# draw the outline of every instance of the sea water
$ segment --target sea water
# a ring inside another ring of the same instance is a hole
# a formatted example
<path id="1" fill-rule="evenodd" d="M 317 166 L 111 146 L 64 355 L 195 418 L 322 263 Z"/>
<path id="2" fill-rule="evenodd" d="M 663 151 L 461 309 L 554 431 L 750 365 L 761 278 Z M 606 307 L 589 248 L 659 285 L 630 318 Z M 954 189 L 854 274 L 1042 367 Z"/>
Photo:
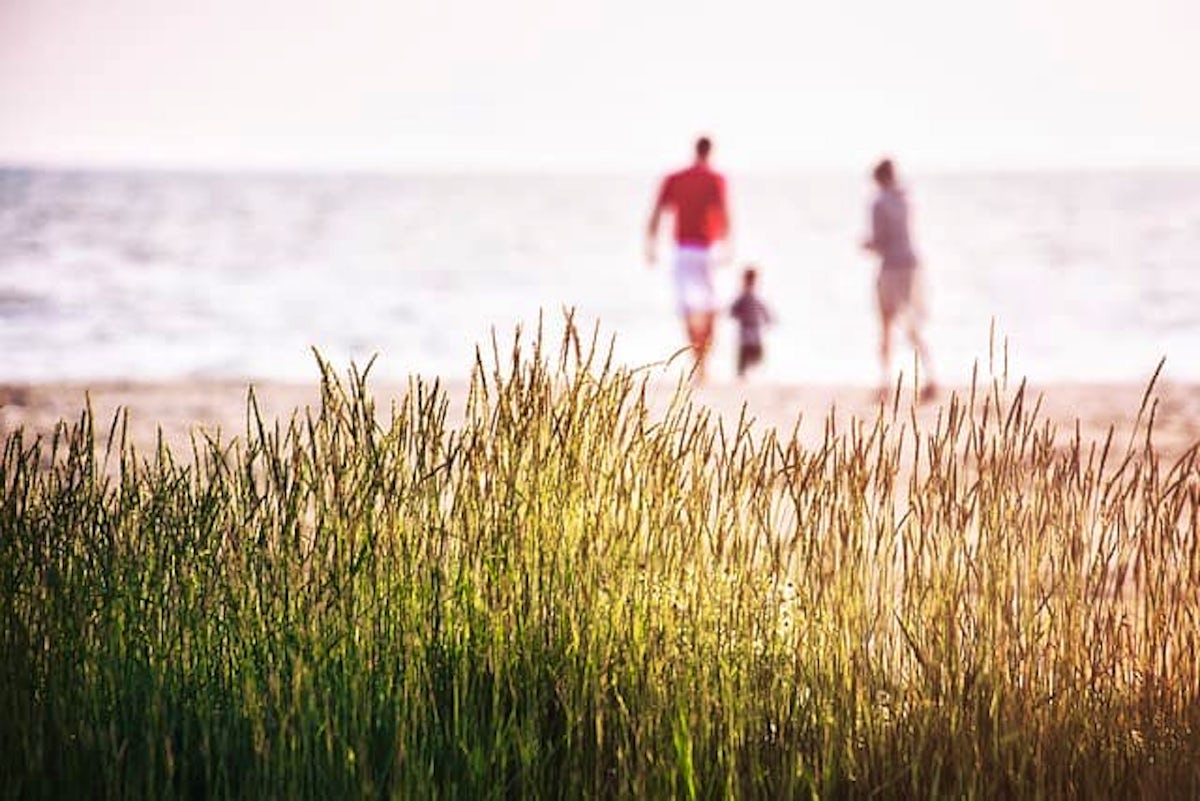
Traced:
<path id="1" fill-rule="evenodd" d="M 642 255 L 646 223 L 659 175 L 330 175 L 76 171 L 0 169 L 0 381 L 230 379 L 314 380 L 314 349 L 339 368 L 372 360 L 375 378 L 396 381 L 414 373 L 462 379 L 473 367 L 477 346 L 490 361 L 493 335 L 504 353 L 517 325 L 529 334 L 542 318 L 548 337 L 556 337 L 567 309 L 625 365 L 667 361 L 685 344 L 671 289 L 669 241 L 652 269 Z M 924 264 L 929 312 L 926 331 L 939 377 L 946 383 L 969 380 L 973 368 L 999 370 L 1038 381 L 1145 381 L 1162 357 L 1171 380 L 1200 380 L 1200 171 L 1161 171 L 922 174 L 907 177 L 916 245 Z M 759 381 L 873 383 L 878 379 L 873 259 L 861 250 L 872 187 L 862 174 L 733 175 L 729 175 L 735 258 L 716 275 L 722 304 L 732 302 L 744 265 L 758 265 L 761 296 L 774 313 Z M 717 331 L 712 373 L 718 381 L 732 377 L 735 331 L 726 314 Z M 898 347 L 897 368 L 911 365 L 911 356 Z"/>

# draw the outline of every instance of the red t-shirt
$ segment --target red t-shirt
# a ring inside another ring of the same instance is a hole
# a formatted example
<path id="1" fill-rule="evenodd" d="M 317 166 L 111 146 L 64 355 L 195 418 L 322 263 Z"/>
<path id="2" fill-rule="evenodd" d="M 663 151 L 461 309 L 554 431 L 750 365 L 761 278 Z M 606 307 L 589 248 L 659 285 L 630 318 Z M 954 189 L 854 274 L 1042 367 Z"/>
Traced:
<path id="1" fill-rule="evenodd" d="M 675 222 L 675 238 L 678 244 L 707 246 L 722 238 L 726 232 L 726 213 L 725 182 L 723 176 L 704 165 L 697 164 L 668 176 L 663 182 L 659 197 L 659 205 L 673 210 Z"/>

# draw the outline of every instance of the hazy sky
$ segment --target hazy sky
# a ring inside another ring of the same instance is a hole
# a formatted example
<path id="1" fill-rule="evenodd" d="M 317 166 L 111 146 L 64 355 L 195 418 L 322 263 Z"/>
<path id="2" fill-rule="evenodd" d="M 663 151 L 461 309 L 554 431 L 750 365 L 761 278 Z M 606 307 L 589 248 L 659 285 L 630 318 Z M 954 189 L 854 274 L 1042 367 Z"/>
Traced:
<path id="1" fill-rule="evenodd" d="M 746 168 L 856 168 L 886 150 L 911 165 L 934 167 L 1200 164 L 1199 0 L 624 0 L 376 0 L 0 0 L 0 162 L 391 168 L 642 168 L 680 159 L 697 131 L 713 133 L 722 164 Z"/>

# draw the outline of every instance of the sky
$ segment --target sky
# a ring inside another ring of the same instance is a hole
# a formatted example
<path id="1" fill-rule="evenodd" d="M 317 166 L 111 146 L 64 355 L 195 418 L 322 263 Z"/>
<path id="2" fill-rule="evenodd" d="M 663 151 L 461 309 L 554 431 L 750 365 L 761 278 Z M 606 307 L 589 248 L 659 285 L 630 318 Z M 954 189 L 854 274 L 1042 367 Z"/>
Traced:
<path id="1" fill-rule="evenodd" d="M 768 170 L 857 168 L 885 152 L 921 169 L 1200 165 L 1200 111 L 1195 83 L 1200 71 L 1200 3 L 1195 0 L 710 0 L 338 0 L 0 0 L 0 164 L 438 170 L 500 169 L 617 170 L 657 167 L 685 156 L 696 133 L 712 134 L 723 165 Z"/>

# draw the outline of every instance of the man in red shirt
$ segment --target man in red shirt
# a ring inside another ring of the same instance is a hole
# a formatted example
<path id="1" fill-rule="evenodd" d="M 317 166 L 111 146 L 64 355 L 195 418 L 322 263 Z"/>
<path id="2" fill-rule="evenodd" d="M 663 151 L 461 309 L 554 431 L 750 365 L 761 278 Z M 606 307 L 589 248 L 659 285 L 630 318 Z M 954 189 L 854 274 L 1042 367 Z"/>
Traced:
<path id="1" fill-rule="evenodd" d="M 711 347 L 717 305 L 711 274 L 715 260 L 713 251 L 716 243 L 728 239 L 729 223 L 724 177 L 708 166 L 712 143 L 707 137 L 702 137 L 695 143 L 695 161 L 690 167 L 668 175 L 662 183 L 648 226 L 647 256 L 651 266 L 655 262 L 658 227 L 663 211 L 670 211 L 674 218 L 674 236 L 676 244 L 674 274 L 679 312 L 683 318 L 695 361 L 695 379 L 704 380 L 706 359 Z"/>

